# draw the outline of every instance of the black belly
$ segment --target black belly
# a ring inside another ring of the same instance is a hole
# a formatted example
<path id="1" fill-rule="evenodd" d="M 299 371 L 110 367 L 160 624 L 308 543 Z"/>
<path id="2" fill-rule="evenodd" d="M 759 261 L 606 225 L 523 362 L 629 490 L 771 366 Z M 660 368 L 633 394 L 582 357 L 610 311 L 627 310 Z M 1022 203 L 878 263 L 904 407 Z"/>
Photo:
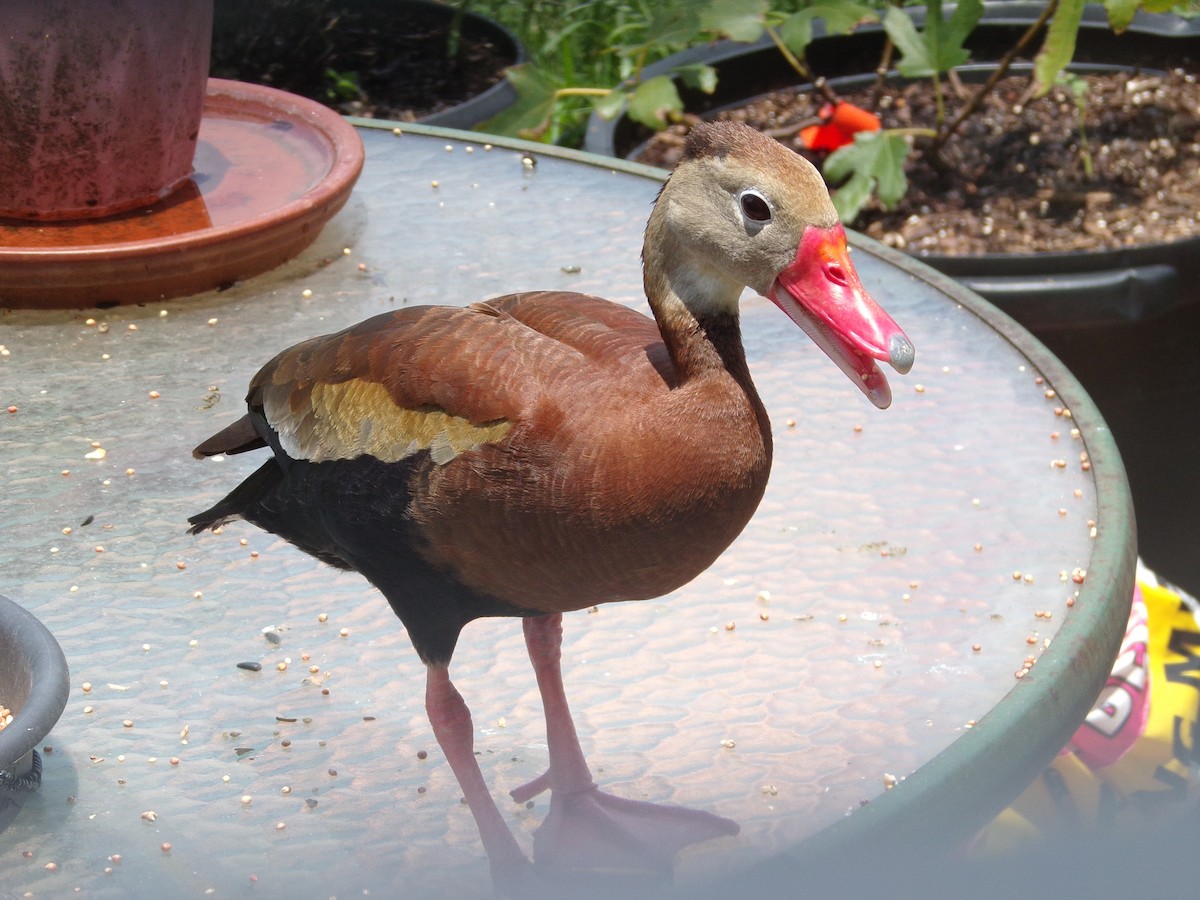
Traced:
<path id="1" fill-rule="evenodd" d="M 426 451 L 399 462 L 385 463 L 371 456 L 319 462 L 272 458 L 212 510 L 191 519 L 199 529 L 219 515 L 238 515 L 330 565 L 360 572 L 383 593 L 407 629 L 417 652 L 427 664 L 448 664 L 462 627 L 472 619 L 489 616 L 526 616 L 540 614 L 465 587 L 451 571 L 432 568 L 418 553 L 422 538 L 408 516 L 410 488 L 433 464 Z"/>

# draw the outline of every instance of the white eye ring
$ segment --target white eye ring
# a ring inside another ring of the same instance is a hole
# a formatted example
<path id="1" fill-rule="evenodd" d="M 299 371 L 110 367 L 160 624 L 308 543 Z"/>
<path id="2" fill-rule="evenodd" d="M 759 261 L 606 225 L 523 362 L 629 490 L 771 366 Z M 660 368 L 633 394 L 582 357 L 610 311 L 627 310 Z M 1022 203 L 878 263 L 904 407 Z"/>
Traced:
<path id="1" fill-rule="evenodd" d="M 759 190 L 747 189 L 738 194 L 738 205 L 744 221 L 748 227 L 755 231 L 759 230 L 773 220 L 773 211 L 771 205 Z"/>

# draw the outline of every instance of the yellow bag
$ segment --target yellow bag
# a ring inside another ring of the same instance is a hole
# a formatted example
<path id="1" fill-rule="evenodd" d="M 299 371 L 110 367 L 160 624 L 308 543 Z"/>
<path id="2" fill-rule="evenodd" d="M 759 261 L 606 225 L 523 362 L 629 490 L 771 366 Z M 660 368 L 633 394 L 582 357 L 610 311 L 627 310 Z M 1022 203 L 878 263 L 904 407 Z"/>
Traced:
<path id="1" fill-rule="evenodd" d="M 1097 703 L 1061 755 L 1012 805 L 991 822 L 974 844 L 974 851 L 991 857 L 1019 850 L 1054 834 L 1135 833 L 1175 821 L 1195 809 L 1200 790 L 1200 604 L 1188 594 L 1163 582 L 1139 563 L 1130 623 L 1118 659 Z"/>

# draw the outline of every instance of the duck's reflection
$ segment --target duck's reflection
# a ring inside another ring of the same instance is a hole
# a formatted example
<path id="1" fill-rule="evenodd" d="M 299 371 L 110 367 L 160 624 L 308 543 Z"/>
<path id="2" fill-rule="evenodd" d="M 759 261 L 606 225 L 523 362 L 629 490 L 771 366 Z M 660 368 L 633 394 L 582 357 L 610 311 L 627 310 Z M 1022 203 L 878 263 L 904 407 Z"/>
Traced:
<path id="1" fill-rule="evenodd" d="M 582 753 L 565 694 L 561 671 L 562 615 L 555 614 L 524 618 L 525 641 L 537 679 L 545 713 L 549 767 L 541 776 L 509 793 L 520 804 L 549 789 L 550 809 L 534 836 L 534 868 L 537 878 L 557 881 L 606 876 L 634 882 L 668 880 L 679 850 L 691 844 L 739 832 L 737 823 L 709 812 L 627 799 L 600 791 Z M 428 667 L 426 706 L 436 737 L 454 771 L 477 825 L 490 862 L 494 884 L 500 892 L 517 891 L 530 880 L 529 863 L 504 821 L 484 781 L 474 755 L 470 712 L 449 679 L 447 667 Z"/>

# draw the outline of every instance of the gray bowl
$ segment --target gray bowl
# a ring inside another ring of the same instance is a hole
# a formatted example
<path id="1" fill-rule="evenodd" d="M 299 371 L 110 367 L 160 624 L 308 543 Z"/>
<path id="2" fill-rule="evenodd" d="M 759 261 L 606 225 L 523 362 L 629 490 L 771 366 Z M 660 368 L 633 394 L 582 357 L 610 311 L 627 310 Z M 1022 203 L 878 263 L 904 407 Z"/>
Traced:
<path id="1" fill-rule="evenodd" d="M 13 712 L 13 721 L 0 732 L 0 791 L 36 788 L 40 771 L 35 759 L 35 748 L 57 722 L 65 707 L 69 691 L 69 671 L 65 657 L 56 639 L 34 615 L 0 594 L 0 702 Z"/>

